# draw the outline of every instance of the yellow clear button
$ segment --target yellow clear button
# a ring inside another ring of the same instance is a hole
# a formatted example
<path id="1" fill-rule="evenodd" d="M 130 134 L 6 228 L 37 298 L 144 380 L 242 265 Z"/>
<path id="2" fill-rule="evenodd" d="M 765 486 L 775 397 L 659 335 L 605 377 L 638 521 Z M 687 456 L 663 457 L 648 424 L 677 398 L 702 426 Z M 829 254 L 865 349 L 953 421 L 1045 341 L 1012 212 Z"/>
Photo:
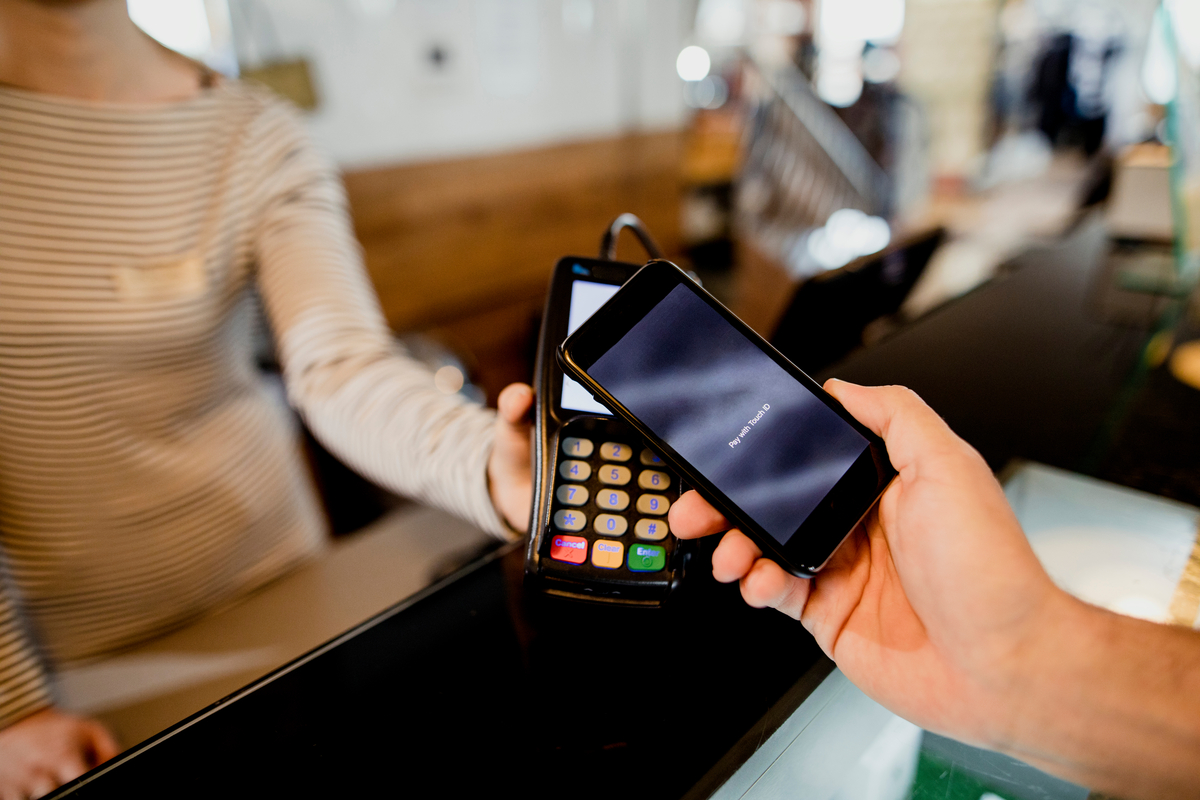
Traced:
<path id="1" fill-rule="evenodd" d="M 616 569 L 623 565 L 624 545 L 620 542 L 597 540 L 592 547 L 591 563 L 597 567 L 605 569 Z"/>

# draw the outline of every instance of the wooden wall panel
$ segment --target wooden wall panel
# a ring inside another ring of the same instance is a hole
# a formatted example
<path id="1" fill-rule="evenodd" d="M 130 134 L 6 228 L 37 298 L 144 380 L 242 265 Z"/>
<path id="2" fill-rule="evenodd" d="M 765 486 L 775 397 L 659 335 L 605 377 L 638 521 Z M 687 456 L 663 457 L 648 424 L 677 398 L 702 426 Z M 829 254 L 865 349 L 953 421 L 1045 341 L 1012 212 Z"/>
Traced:
<path id="1" fill-rule="evenodd" d="M 604 226 L 620 212 L 631 211 L 642 217 L 668 253 L 677 254 L 681 250 L 679 228 L 681 132 L 634 135 L 497 155 L 352 172 L 345 177 L 357 234 L 389 323 L 398 331 L 423 330 L 516 305 L 524 306 L 543 296 L 551 268 L 558 257 L 568 254 L 595 255 Z M 642 259 L 636 248 L 627 244 L 629 258 Z"/>

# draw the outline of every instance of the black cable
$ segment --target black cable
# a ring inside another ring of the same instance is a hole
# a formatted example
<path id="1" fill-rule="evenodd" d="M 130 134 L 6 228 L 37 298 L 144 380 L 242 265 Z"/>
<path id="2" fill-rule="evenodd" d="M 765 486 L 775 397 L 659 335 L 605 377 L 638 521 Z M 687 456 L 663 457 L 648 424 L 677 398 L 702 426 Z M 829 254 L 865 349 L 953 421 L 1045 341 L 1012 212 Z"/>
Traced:
<path id="1" fill-rule="evenodd" d="M 599 259 L 611 261 L 615 260 L 618 238 L 621 231 L 627 228 L 633 231 L 647 253 L 653 259 L 664 259 L 663 253 L 641 220 L 635 215 L 631 213 L 623 213 L 613 220 L 601 241 Z"/>

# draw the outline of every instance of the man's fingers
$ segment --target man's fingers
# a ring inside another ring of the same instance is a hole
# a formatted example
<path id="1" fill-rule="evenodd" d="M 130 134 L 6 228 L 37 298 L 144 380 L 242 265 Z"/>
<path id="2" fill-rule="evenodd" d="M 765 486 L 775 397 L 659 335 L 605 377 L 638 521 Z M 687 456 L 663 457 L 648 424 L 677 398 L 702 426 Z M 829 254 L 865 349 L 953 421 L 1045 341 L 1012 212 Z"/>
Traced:
<path id="1" fill-rule="evenodd" d="M 797 620 L 801 617 L 809 595 L 811 581 L 798 578 L 788 573 L 772 561 L 761 558 L 756 561 L 741 581 L 741 593 L 748 604 L 755 607 L 769 607 L 774 608 Z"/>
<path id="2" fill-rule="evenodd" d="M 713 574 L 715 579 L 723 583 L 727 583 L 739 580 L 748 573 L 754 564 L 762 555 L 758 547 L 747 537 L 736 529 L 728 532 L 722 539 L 712 556 Z"/>
<path id="3" fill-rule="evenodd" d="M 940 417 L 913 391 L 901 386 L 866 387 L 831 378 L 823 387 L 840 402 L 852 416 L 885 440 L 889 457 L 895 469 L 903 470 L 923 455 L 927 455 L 934 443 L 958 449 L 963 443 Z"/>
<path id="4" fill-rule="evenodd" d="M 514 383 L 504 388 L 498 397 L 497 404 L 499 417 L 505 422 L 511 425 L 516 425 L 528 422 L 528 416 L 532 407 L 534 395 L 531 387 L 522 383 Z"/>
<path id="5" fill-rule="evenodd" d="M 861 423 L 886 440 L 893 418 L 902 413 L 912 413 L 922 408 L 929 410 L 922 400 L 911 390 L 900 386 L 863 386 L 835 379 L 828 379 L 823 387 L 832 395 Z M 930 416 L 935 416 L 930 409 Z"/>
<path id="6" fill-rule="evenodd" d="M 728 530 L 730 526 L 726 519 L 694 490 L 689 490 L 680 497 L 668 512 L 669 528 L 679 538 L 695 538 Z"/>

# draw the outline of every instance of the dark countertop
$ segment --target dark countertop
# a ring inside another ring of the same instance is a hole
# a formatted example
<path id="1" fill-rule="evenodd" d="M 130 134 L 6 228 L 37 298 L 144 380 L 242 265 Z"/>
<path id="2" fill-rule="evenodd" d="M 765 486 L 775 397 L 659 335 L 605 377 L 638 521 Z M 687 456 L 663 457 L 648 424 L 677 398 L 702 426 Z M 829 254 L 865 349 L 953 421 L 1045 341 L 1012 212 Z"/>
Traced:
<path id="1" fill-rule="evenodd" d="M 733 586 L 720 586 L 700 575 L 680 601 L 665 609 L 620 609 L 525 597 L 521 588 L 523 550 L 510 546 L 226 700 L 165 736 L 140 746 L 73 794 L 79 797 L 348 795 L 373 792 L 448 796 L 508 794 L 529 797 L 679 797 L 703 778 L 748 732 L 755 743 L 771 733 L 762 719 L 812 669 L 809 690 L 831 669 L 802 628 L 776 612 L 746 608 Z M 804 690 L 792 698 L 793 709 L 808 693 Z"/>
<path id="2" fill-rule="evenodd" d="M 1103 266 L 1109 244 L 1099 217 L 1087 218 L 1061 243 L 1027 252 L 1005 265 L 993 280 L 962 298 L 938 308 L 869 349 L 861 350 L 823 375 L 866 384 L 903 384 L 913 389 L 941 415 L 957 433 L 976 447 L 997 472 L 1015 457 L 1075 470 L 1081 468 L 1133 369 L 1148 335 L 1148 325 L 1112 324 L 1097 299 L 1107 273 Z"/>

